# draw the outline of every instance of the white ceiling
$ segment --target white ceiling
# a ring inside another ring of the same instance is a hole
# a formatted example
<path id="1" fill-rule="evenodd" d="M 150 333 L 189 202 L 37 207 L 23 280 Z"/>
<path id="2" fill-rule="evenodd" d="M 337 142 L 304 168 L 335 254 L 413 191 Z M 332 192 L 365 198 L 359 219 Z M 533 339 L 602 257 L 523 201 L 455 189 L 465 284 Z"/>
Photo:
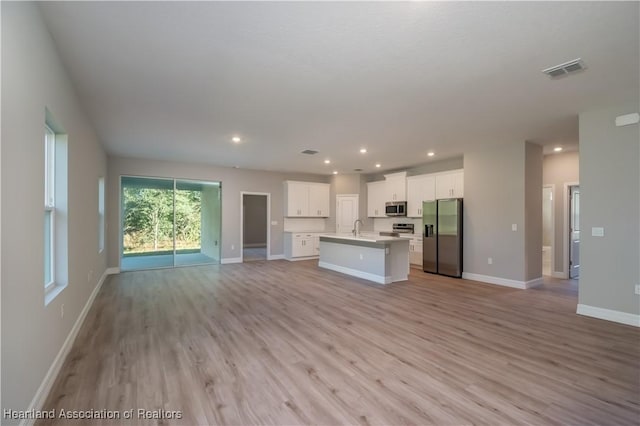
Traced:
<path id="1" fill-rule="evenodd" d="M 382 162 L 382 169 L 394 169 L 463 154 L 470 146 L 508 141 L 516 144 L 528 139 L 545 145 L 561 144 L 574 149 L 578 138 L 577 114 L 596 107 L 638 100 L 640 89 L 639 3 L 581 2 L 428 2 L 306 3 L 223 2 L 44 2 L 40 8 L 86 109 L 108 153 L 115 155 L 197 162 L 257 169 L 322 173 L 349 172 L 358 167 L 372 173 L 375 162 Z M 544 68 L 580 57 L 589 69 L 554 81 L 540 72 Z M 309 148 L 321 151 L 317 156 L 303 156 L 300 151 Z M 244 141 L 236 145 L 229 140 L 237 133 Z M 431 149 L 438 154 L 429 161 L 426 154 Z M 358 151 L 363 146 L 369 150 L 365 156 Z M 332 165 L 322 163 L 330 157 Z"/>

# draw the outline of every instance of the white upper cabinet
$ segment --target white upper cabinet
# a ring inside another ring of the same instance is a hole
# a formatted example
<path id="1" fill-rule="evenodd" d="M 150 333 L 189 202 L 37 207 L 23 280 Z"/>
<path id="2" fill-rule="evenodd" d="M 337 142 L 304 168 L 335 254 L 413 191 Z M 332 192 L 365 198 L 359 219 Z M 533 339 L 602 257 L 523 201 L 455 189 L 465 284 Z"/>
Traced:
<path id="1" fill-rule="evenodd" d="M 290 181 L 285 181 L 285 215 L 289 217 L 304 216 L 308 215 L 309 195 L 309 188 L 307 183 Z"/>
<path id="2" fill-rule="evenodd" d="M 436 175 L 436 199 L 459 198 L 463 198 L 464 190 L 463 191 L 464 181 L 464 174 L 463 170 L 456 170 L 456 171 L 441 173 Z"/>
<path id="3" fill-rule="evenodd" d="M 407 178 L 407 217 L 422 217 L 422 205 L 423 201 L 431 201 L 435 200 L 436 192 L 436 177 L 433 175 L 420 175 Z"/>
<path id="4" fill-rule="evenodd" d="M 385 202 L 390 200 L 385 199 L 387 195 L 386 186 L 386 181 L 367 182 L 367 201 L 368 205 L 367 214 L 368 217 L 386 217 L 385 212 Z"/>
<path id="5" fill-rule="evenodd" d="M 407 201 L 407 217 L 422 217 L 422 202 L 427 201 L 432 201 L 436 199 L 463 198 L 464 172 L 461 168 L 460 170 L 406 177 L 406 172 L 385 175 L 385 181 L 368 182 L 368 217 L 386 217 L 385 210 L 385 202 Z"/>
<path id="6" fill-rule="evenodd" d="M 401 201 L 407 201 L 407 181 L 406 172 L 397 173 L 385 175 L 385 198 L 384 202 Z"/>
<path id="7" fill-rule="evenodd" d="M 285 217 L 329 217 L 330 193 L 330 184 L 306 182 L 285 181 L 284 185 Z"/>
<path id="8" fill-rule="evenodd" d="M 309 216 L 329 217 L 330 203 L 330 184 L 309 184 Z"/>

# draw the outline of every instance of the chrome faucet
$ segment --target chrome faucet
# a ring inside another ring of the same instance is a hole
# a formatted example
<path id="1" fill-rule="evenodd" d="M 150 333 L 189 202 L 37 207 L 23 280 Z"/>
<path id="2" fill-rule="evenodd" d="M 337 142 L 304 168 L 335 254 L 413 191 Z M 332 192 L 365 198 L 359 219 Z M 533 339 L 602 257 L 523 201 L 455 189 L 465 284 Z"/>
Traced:
<path id="1" fill-rule="evenodd" d="M 354 221 L 354 227 L 352 231 L 354 237 L 355 237 L 359 236 L 360 232 L 360 231 L 357 225 L 358 225 L 359 222 L 362 225 L 364 225 L 362 220 L 358 219 Z"/>

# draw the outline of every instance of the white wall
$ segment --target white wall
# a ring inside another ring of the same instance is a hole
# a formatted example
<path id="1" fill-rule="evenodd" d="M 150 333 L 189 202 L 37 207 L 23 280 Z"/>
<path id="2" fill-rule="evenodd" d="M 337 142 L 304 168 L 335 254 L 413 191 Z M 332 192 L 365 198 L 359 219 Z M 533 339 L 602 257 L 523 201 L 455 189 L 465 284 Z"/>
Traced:
<path id="1" fill-rule="evenodd" d="M 640 133 L 638 124 L 617 128 L 614 123 L 616 116 L 638 112 L 638 99 L 627 105 L 582 113 L 579 117 L 580 143 L 581 245 L 579 301 L 581 305 L 634 315 L 637 326 L 640 312 L 640 296 L 634 294 L 634 286 L 640 282 Z M 604 227 L 604 237 L 593 237 L 591 233 L 592 227 Z"/>
<path id="2" fill-rule="evenodd" d="M 524 234 L 525 242 L 525 282 L 537 279 L 542 278 L 542 174 L 543 160 L 542 147 L 536 144 L 526 142 L 525 147 L 525 192 L 524 196 L 525 210 Z"/>
<path id="3" fill-rule="evenodd" d="M 554 232 L 553 225 L 554 221 L 553 216 L 553 209 L 554 195 L 552 188 L 545 187 L 543 190 L 543 246 L 552 246 L 554 239 Z"/>
<path id="4" fill-rule="evenodd" d="M 521 285 L 527 281 L 541 277 L 541 221 L 542 155 L 540 147 L 524 142 L 519 143 L 505 143 L 466 152 L 464 159 L 464 216 L 463 271 L 470 279 L 492 279 L 507 284 Z M 533 244 L 537 244 L 538 254 L 531 252 Z M 531 209 L 531 214 L 527 217 L 525 208 Z M 512 224 L 517 225 L 517 231 L 512 231 Z M 488 258 L 492 258 L 493 263 L 488 265 Z"/>
<path id="5" fill-rule="evenodd" d="M 568 216 L 569 212 L 566 208 L 567 204 L 568 195 L 565 191 L 565 184 L 579 182 L 579 152 L 570 152 L 555 154 L 551 154 L 544 157 L 543 164 L 543 185 L 554 185 L 553 199 L 555 232 L 554 239 L 554 268 L 556 273 L 561 275 L 567 272 L 565 265 L 564 266 L 565 253 L 568 253 L 568 247 L 564 247 L 564 240 L 566 235 L 568 235 L 568 229 L 565 228 L 565 220 Z"/>
<path id="6" fill-rule="evenodd" d="M 78 102 L 72 85 L 58 57 L 50 36 L 44 26 L 35 3 L 17 2 L 2 2 L 2 168 L 2 249 L 2 334 L 2 408 L 21 410 L 27 409 L 106 267 L 106 253 L 98 254 L 98 178 L 106 175 L 106 157 L 84 112 Z M 44 135 L 45 107 L 49 109 L 68 133 L 68 254 L 68 285 L 48 306 L 44 305 L 43 271 L 44 247 L 43 223 L 44 175 Z M 64 314 L 61 319 L 61 307 L 64 303 Z M 90 269 L 94 276 L 88 279 Z"/>
<path id="7" fill-rule="evenodd" d="M 285 180 L 295 180 L 328 183 L 328 176 L 257 171 L 213 166 L 201 164 L 185 163 L 115 157 L 109 157 L 108 184 L 108 238 L 109 244 L 108 263 L 110 267 L 118 267 L 120 246 L 119 180 L 121 175 L 163 177 L 221 182 L 222 204 L 221 259 L 236 259 L 241 256 L 242 244 L 240 240 L 240 191 L 271 193 L 271 221 L 277 221 L 277 225 L 271 225 L 271 255 L 283 254 L 283 222 L 284 202 L 283 197 Z"/>

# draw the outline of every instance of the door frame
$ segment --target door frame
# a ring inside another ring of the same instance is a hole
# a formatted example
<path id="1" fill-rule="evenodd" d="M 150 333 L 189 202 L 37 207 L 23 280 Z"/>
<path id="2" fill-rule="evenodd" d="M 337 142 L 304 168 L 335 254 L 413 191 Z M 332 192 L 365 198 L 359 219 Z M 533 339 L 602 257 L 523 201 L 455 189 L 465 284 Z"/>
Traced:
<path id="1" fill-rule="evenodd" d="M 266 260 L 272 260 L 271 257 L 271 193 L 244 191 L 240 191 L 240 240 L 239 244 L 240 254 L 239 258 L 241 263 L 245 262 L 243 258 L 244 242 L 244 195 L 252 195 L 267 196 L 267 219 L 266 217 L 267 241 Z"/>
<path id="2" fill-rule="evenodd" d="M 575 186 L 580 186 L 579 182 L 576 181 L 572 182 L 564 182 L 563 186 L 564 222 L 563 251 L 563 258 L 564 267 L 563 274 L 565 279 L 570 279 L 570 274 L 569 256 L 570 246 L 569 236 L 570 234 L 570 216 L 571 212 L 570 205 L 570 187 Z"/>
<path id="3" fill-rule="evenodd" d="M 336 227 L 336 231 L 334 232 L 338 233 L 338 216 L 339 211 L 338 206 L 338 202 L 340 198 L 355 198 L 356 200 L 356 218 L 359 219 L 359 194 L 337 194 L 336 197 L 336 202 L 335 206 L 336 210 L 336 219 L 335 223 Z"/>
<path id="4" fill-rule="evenodd" d="M 550 276 L 552 276 L 556 273 L 555 268 L 555 241 L 556 237 L 555 216 L 555 184 L 543 184 L 543 190 L 550 187 L 552 196 L 551 199 L 551 233 L 552 235 L 550 248 L 551 250 L 550 257 L 551 255 L 550 272 Z"/>

